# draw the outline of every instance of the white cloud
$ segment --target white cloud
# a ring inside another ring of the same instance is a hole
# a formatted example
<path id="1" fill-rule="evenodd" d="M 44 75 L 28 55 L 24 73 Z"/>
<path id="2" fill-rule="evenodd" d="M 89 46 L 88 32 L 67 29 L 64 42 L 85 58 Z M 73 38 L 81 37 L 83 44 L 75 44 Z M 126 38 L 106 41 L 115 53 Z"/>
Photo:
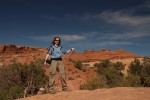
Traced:
<path id="1" fill-rule="evenodd" d="M 146 24 L 150 24 L 150 16 L 133 16 L 125 13 L 121 11 L 116 11 L 118 12 L 104 12 L 99 15 L 98 16 L 103 19 L 109 23 L 117 24 L 124 25 L 129 25 L 137 26 L 141 25 L 139 26 Z"/>
<path id="2" fill-rule="evenodd" d="M 76 41 L 81 40 L 86 38 L 86 37 L 78 35 L 60 35 L 61 38 L 66 41 Z"/>
<path id="3" fill-rule="evenodd" d="M 82 19 L 80 20 L 92 20 L 90 19 L 95 20 L 104 20 L 109 23 L 117 24 L 122 25 L 131 25 L 136 26 L 146 24 L 150 24 L 150 15 L 148 16 L 134 16 L 130 14 L 125 10 L 120 10 L 122 11 L 110 12 L 112 11 L 107 11 L 97 14 L 89 14 L 91 13 L 86 14 L 80 18 Z"/>
<path id="4" fill-rule="evenodd" d="M 147 36 L 150 36 L 150 33 L 148 32 L 140 32 L 136 31 L 134 32 L 129 32 L 122 34 L 117 34 L 113 33 L 105 35 L 101 38 L 105 39 L 130 39 L 139 38 Z"/>
<path id="5" fill-rule="evenodd" d="M 122 42 L 118 41 L 120 42 L 113 41 L 110 41 L 106 42 L 96 43 L 96 45 L 106 46 L 109 45 L 132 45 L 134 43 L 130 42 Z"/>
<path id="6" fill-rule="evenodd" d="M 85 39 L 87 37 L 80 35 L 74 35 L 60 34 L 55 34 L 55 35 L 41 36 L 34 36 L 30 37 L 31 39 L 40 41 L 47 42 L 52 41 L 52 40 L 55 36 L 59 36 L 63 41 L 77 41 Z"/>
<path id="7" fill-rule="evenodd" d="M 126 9 L 122 10 L 113 12 L 111 11 L 106 11 L 101 13 L 95 14 L 91 14 L 89 13 L 84 15 L 81 19 L 84 20 L 95 20 L 100 23 L 101 23 L 102 20 L 109 24 L 110 23 L 118 26 L 115 27 L 121 27 L 122 29 L 122 31 L 119 30 L 118 33 L 108 33 L 101 36 L 101 39 L 106 39 L 104 38 L 111 39 L 130 39 L 144 37 L 149 36 L 150 38 L 150 15 L 144 16 L 133 15 L 132 13 L 136 12 L 137 9 Z"/>
<path id="8" fill-rule="evenodd" d="M 45 42 L 49 42 L 50 40 L 50 36 L 30 36 L 32 37 L 28 37 L 31 39 L 41 41 Z"/>

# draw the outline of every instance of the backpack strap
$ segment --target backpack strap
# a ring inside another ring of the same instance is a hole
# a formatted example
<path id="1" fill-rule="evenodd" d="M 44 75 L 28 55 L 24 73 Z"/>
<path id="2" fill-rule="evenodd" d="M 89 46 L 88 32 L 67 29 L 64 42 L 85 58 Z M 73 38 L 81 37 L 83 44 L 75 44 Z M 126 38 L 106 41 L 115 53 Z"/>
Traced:
<path id="1" fill-rule="evenodd" d="M 60 50 L 63 54 L 66 54 L 67 53 L 63 48 L 61 45 Z"/>
<path id="2" fill-rule="evenodd" d="M 62 49 L 62 45 L 60 48 L 60 52 Z"/>
<path id="3" fill-rule="evenodd" d="M 50 49 L 51 51 L 51 55 L 54 50 L 53 46 L 51 44 L 51 47 L 50 45 L 47 53 L 49 53 Z"/>
<path id="4" fill-rule="evenodd" d="M 54 48 L 51 44 L 51 47 L 50 45 L 47 53 L 49 53 L 50 49 L 51 51 L 51 55 L 53 53 L 54 49 Z M 61 46 L 60 49 L 60 51 L 64 48 Z"/>

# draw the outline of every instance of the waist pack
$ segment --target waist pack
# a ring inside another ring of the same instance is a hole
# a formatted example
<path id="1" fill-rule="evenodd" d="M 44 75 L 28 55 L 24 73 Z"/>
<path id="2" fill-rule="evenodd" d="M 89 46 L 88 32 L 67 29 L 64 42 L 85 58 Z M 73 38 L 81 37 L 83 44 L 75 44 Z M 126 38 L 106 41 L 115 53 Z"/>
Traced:
<path id="1" fill-rule="evenodd" d="M 52 60 L 58 61 L 62 61 L 62 58 L 50 58 L 52 59 L 48 59 L 47 58 L 46 63 L 51 64 Z"/>
<path id="2" fill-rule="evenodd" d="M 46 63 L 51 64 L 52 60 L 53 59 L 48 59 L 47 58 Z"/>

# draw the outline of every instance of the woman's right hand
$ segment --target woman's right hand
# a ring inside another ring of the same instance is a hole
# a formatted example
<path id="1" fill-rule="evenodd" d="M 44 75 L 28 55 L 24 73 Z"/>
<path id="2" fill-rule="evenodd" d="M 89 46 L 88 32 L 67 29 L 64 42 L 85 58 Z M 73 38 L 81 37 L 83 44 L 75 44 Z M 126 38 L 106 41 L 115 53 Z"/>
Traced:
<path id="1" fill-rule="evenodd" d="M 45 60 L 44 65 L 48 65 L 47 64 L 46 60 L 48 59 L 49 55 L 48 53 L 45 58 Z"/>
<path id="2" fill-rule="evenodd" d="M 47 63 L 45 59 L 44 65 L 47 65 Z"/>

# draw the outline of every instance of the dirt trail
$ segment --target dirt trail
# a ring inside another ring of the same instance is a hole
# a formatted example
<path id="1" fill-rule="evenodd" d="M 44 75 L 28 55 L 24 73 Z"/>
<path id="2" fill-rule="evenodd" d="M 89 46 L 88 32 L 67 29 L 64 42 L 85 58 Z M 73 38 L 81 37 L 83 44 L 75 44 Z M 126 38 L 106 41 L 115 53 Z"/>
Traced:
<path id="1" fill-rule="evenodd" d="M 18 99 L 21 100 L 150 100 L 150 88 L 146 88 L 140 87 L 140 88 L 124 87 L 116 87 L 118 88 L 104 89 L 98 89 L 93 91 L 83 90 L 79 90 L 67 92 L 59 92 L 55 94 L 50 94 L 38 95 L 31 97 L 24 98 L 22 99 Z"/>

